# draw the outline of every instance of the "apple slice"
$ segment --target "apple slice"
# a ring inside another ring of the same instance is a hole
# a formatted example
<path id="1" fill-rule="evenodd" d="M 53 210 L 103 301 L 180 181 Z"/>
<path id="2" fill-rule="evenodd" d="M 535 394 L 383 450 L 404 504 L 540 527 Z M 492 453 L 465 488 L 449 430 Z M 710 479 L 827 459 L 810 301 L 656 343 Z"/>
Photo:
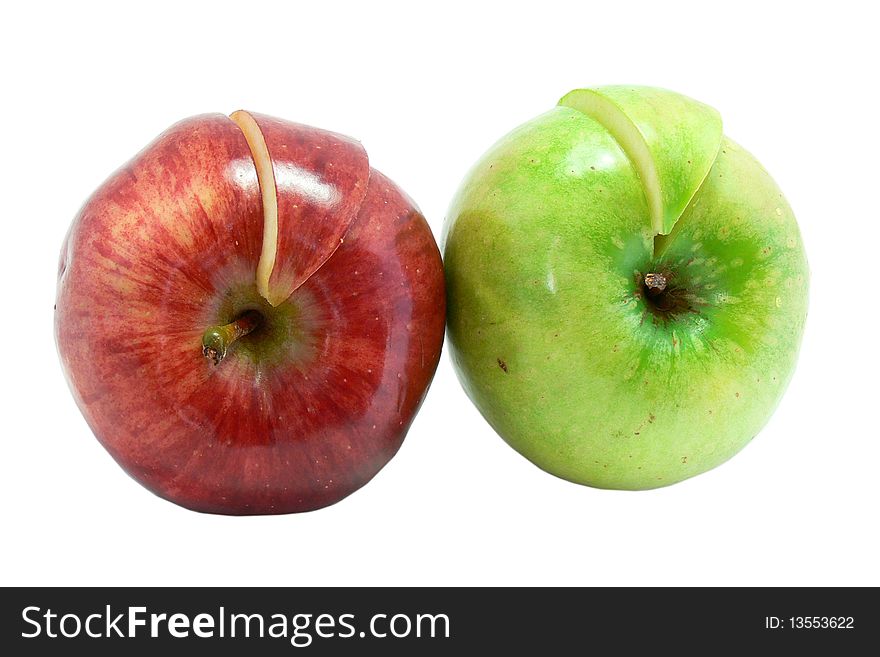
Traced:
<path id="1" fill-rule="evenodd" d="M 579 89 L 569 92 L 558 104 L 582 112 L 605 127 L 624 151 L 639 175 L 650 210 L 654 235 L 668 235 L 704 181 L 716 158 L 722 140 L 722 125 L 720 114 L 712 108 L 685 96 L 662 89 L 643 87 L 608 86 L 595 89 Z"/>
<path id="2" fill-rule="evenodd" d="M 261 250 L 256 272 L 256 283 L 259 294 L 269 301 L 269 280 L 276 260 L 278 237 L 278 213 L 277 192 L 272 163 L 263 135 L 253 117 L 247 111 L 239 110 L 229 116 L 236 123 L 243 133 L 251 153 L 255 166 L 261 194 L 263 213 L 263 229 Z M 277 307 L 277 302 L 271 304 Z"/>
<path id="3" fill-rule="evenodd" d="M 369 160 L 361 144 L 355 140 L 335 133 L 240 110 L 230 117 L 241 129 L 250 147 L 260 183 L 264 214 L 262 247 L 256 273 L 256 282 L 259 293 L 274 307 L 284 301 L 330 258 L 342 242 L 364 199 L 370 175 Z"/>

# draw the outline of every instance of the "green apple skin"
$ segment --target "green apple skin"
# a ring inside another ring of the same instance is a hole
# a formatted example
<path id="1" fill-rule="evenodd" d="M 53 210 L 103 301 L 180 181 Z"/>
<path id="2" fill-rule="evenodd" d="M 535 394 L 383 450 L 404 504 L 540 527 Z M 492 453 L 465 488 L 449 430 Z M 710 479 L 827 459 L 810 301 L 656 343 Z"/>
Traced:
<path id="1" fill-rule="evenodd" d="M 667 235 L 657 237 L 645 188 L 630 159 L 604 124 L 571 107 L 559 106 L 508 133 L 468 173 L 451 205 L 443 237 L 448 293 L 448 331 L 452 360 L 466 392 L 499 436 L 542 469 L 571 481 L 600 488 L 647 489 L 668 485 L 711 469 L 737 453 L 760 431 L 778 404 L 794 371 L 807 311 L 808 267 L 797 223 L 779 188 L 752 155 L 720 133 L 710 155 L 683 153 L 680 161 L 658 162 L 658 167 L 688 167 L 701 158 L 710 166 L 704 179 L 693 176 L 694 193 Z M 673 313 L 656 308 L 645 291 L 644 274 L 664 271 L 677 298 Z M 655 125 L 653 134 L 639 126 L 656 153 L 664 139 L 664 125 Z M 687 173 L 660 171 L 660 181 L 687 178 Z M 629 100 L 638 106 L 638 88 Z"/>

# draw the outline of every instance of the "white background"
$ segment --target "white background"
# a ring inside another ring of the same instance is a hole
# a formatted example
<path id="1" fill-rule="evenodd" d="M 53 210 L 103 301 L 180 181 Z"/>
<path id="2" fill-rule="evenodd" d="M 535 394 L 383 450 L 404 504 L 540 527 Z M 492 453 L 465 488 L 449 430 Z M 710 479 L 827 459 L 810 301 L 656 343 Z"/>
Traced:
<path id="1" fill-rule="evenodd" d="M 827 11 L 805 3 L 628 3 L 620 2 L 438 3 L 267 3 L 252 0 L 232 3 L 7 3 L 0 28 L 2 83 L 2 326 L 0 347 L 2 426 L 1 584 L 216 585 L 468 584 L 627 585 L 880 585 L 878 530 L 878 307 L 880 303 L 880 239 L 876 25 L 859 3 L 837 2 Z M 364 142 L 374 166 L 391 176 L 418 201 L 438 236 L 448 201 L 468 167 L 498 136 L 546 109 L 571 88 L 609 83 L 638 83 L 669 87 L 719 108 L 728 134 L 756 154 L 779 182 L 799 218 L 812 268 L 811 311 L 798 370 L 778 413 L 754 442 L 725 466 L 670 488 L 641 493 L 601 491 L 573 485 L 541 472 L 504 444 L 466 399 L 445 353 L 430 394 L 398 456 L 365 488 L 333 507 L 299 516 L 237 518 L 195 514 L 153 496 L 124 474 L 93 438 L 66 388 L 53 343 L 52 317 L 57 257 L 67 226 L 83 200 L 107 175 L 173 122 L 190 114 L 246 108 L 354 135 Z"/>

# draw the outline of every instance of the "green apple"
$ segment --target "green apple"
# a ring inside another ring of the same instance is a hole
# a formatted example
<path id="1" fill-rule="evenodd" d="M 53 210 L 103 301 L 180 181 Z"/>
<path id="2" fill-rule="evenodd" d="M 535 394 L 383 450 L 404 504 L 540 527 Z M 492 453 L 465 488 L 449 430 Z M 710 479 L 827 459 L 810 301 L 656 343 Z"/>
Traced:
<path id="1" fill-rule="evenodd" d="M 645 489 L 671 484 L 711 469 L 733 456 L 759 432 L 778 404 L 794 370 L 807 312 L 808 267 L 797 223 L 779 188 L 752 155 L 723 135 L 719 113 L 703 104 L 670 91 L 640 87 L 606 87 L 569 92 L 556 108 L 520 126 L 496 143 L 468 173 L 451 205 L 443 235 L 449 305 L 448 328 L 453 361 L 466 392 L 493 428 L 514 448 L 543 469 L 571 481 L 602 488 Z"/>

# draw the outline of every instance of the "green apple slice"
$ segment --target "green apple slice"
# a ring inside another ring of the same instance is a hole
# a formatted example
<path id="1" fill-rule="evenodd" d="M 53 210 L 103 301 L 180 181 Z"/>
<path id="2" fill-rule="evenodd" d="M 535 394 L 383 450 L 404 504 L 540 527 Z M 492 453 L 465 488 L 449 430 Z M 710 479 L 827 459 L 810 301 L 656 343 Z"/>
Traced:
<path id="1" fill-rule="evenodd" d="M 657 88 L 624 86 L 610 86 L 594 89 L 579 89 L 571 91 L 559 101 L 559 105 L 579 111 L 600 123 L 614 137 L 637 171 L 650 209 L 653 230 L 656 235 L 667 235 L 701 186 L 716 158 L 722 140 L 722 123 L 719 113 L 710 107 L 680 94 Z"/>

